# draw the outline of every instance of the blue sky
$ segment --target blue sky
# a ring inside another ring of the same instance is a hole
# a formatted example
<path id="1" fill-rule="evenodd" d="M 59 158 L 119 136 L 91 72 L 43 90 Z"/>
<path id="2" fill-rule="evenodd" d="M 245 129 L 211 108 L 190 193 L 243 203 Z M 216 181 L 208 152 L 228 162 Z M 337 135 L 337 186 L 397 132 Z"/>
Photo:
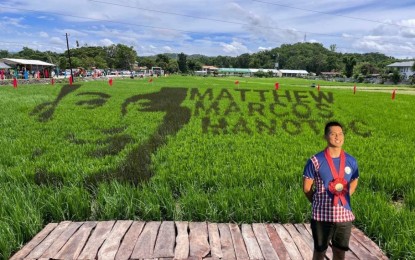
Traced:
<path id="1" fill-rule="evenodd" d="M 1 0 L 0 5 L 0 50 L 19 51 L 25 46 L 36 50 L 62 52 L 66 49 L 65 33 L 69 33 L 69 43 L 71 48 L 76 48 L 76 41 L 82 46 L 105 46 L 119 43 L 134 47 L 140 57 L 162 53 L 170 53 L 201 54 L 209 56 L 225 55 L 236 56 L 245 53 L 253 53 L 278 47 L 282 44 L 292 44 L 298 42 L 319 42 L 327 48 L 334 44 L 337 52 L 348 53 L 357 53 L 378 52 L 398 58 L 415 58 L 415 2 L 403 0 L 388 1 L 348 0 L 295 1 L 261 0 L 246 0 L 232 1 L 214 0 L 204 1 L 172 0 L 168 1 L 156 0 L 73 0 L 69 1 L 47 0 L 38 1 L 18 0 Z"/>

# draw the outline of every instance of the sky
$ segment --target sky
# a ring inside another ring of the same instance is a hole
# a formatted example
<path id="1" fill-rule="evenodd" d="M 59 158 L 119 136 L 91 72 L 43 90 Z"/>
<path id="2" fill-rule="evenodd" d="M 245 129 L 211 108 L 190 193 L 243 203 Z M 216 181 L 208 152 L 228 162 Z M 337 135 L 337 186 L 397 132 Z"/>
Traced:
<path id="1" fill-rule="evenodd" d="M 163 53 L 171 53 L 200 54 L 208 56 L 236 56 L 246 53 L 254 53 L 279 47 L 283 44 L 292 44 L 300 42 L 318 42 L 328 49 L 333 45 L 339 53 L 362 53 L 377 52 L 400 59 L 415 59 L 415 0 L 321 0 L 317 1 L 309 0 L 286 1 L 270 0 L 237 0 L 233 1 L 217 0 L 202 1 L 198 0 L 74 0 L 67 1 L 57 0 L 0 0 L 0 49 L 15 53 L 26 47 L 36 50 L 62 53 L 67 49 L 66 34 L 70 48 L 85 46 L 108 46 L 114 44 L 122 44 L 133 47 L 139 56 L 148 56 Z"/>

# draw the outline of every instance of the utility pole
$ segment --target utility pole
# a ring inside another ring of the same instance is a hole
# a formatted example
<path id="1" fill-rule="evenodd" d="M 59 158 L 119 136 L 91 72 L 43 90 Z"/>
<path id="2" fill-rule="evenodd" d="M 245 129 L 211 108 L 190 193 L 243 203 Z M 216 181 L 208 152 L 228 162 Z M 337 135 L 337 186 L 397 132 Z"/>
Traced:
<path id="1" fill-rule="evenodd" d="M 71 73 L 72 81 L 74 80 L 72 68 L 70 53 L 69 45 L 68 40 L 68 33 L 66 33 L 66 39 L 67 47 L 68 57 L 70 69 Z"/>
<path id="2" fill-rule="evenodd" d="M 279 68 L 279 53 L 276 53 L 276 56 L 274 53 L 273 57 L 275 58 L 274 68 L 278 70 Z"/>

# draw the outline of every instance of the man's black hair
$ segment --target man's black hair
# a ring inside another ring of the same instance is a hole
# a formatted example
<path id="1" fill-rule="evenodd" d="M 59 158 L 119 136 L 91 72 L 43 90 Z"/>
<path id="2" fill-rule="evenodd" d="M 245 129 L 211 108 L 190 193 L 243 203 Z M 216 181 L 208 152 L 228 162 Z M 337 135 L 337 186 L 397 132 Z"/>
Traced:
<path id="1" fill-rule="evenodd" d="M 327 136 L 330 132 L 330 128 L 333 126 L 338 126 L 342 128 L 343 130 L 343 125 L 340 123 L 336 121 L 331 121 L 327 123 L 325 127 L 324 132 L 325 136 Z"/>

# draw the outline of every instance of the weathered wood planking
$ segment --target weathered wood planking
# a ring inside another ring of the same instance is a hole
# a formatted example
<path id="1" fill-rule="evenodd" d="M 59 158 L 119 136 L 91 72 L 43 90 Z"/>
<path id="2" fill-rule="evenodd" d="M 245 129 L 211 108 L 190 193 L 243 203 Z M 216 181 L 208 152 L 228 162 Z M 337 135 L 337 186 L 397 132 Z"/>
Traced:
<path id="1" fill-rule="evenodd" d="M 259 259 L 273 260 L 284 259 L 311 259 L 313 250 L 313 241 L 309 224 L 279 224 L 259 223 L 238 225 L 233 223 L 219 223 L 171 221 L 157 222 L 159 221 L 146 222 L 126 220 L 117 221 L 89 222 L 72 222 L 50 223 L 10 259 L 121 259 L 145 259 L 162 260 L 172 259 L 183 260 L 202 259 L 206 260 Z M 363 232 L 353 226 L 350 248 L 346 255 L 346 259 L 388 259 L 374 242 L 365 236 Z M 330 247 L 326 256 L 330 258 L 333 254 Z"/>

